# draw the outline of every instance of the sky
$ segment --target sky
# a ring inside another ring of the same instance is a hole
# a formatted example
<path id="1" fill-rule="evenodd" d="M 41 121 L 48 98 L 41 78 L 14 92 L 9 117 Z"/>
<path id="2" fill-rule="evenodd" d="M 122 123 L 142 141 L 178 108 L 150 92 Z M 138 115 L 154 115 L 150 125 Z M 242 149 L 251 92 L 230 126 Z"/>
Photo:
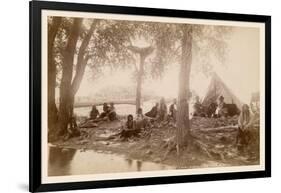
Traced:
<path id="1" fill-rule="evenodd" d="M 259 91 L 259 63 L 260 65 L 259 49 L 260 39 L 259 28 L 238 27 L 234 27 L 229 39 L 227 39 L 228 49 L 229 52 L 224 64 L 222 65 L 216 60 L 212 61 L 213 69 L 221 78 L 234 94 L 244 103 L 248 103 L 253 92 Z M 105 70 L 104 74 L 105 75 L 94 81 L 89 78 L 91 73 L 89 69 L 87 69 L 79 90 L 76 96 L 89 96 L 95 94 L 101 89 L 110 86 L 130 86 L 136 83 L 132 80 L 133 68 L 132 69 L 120 70 L 113 72 L 109 70 Z M 158 95 L 166 97 L 176 97 L 178 92 L 178 80 L 179 68 L 177 64 L 169 66 L 165 72 L 161 80 L 155 80 L 147 79 L 144 81 L 143 88 L 149 89 L 153 89 Z M 198 95 L 203 98 L 211 79 L 200 72 L 191 77 L 191 89 L 195 90 Z"/>

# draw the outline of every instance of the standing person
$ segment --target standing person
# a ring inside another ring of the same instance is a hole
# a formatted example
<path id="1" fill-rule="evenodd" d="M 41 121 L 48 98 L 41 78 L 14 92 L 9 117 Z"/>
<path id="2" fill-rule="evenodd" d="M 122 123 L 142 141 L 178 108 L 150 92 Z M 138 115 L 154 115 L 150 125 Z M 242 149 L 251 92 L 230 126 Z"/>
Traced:
<path id="1" fill-rule="evenodd" d="M 224 97 L 222 96 L 220 96 L 218 100 L 218 105 L 216 111 L 217 118 L 218 117 L 226 117 L 227 113 L 226 104 L 225 106 Z"/>
<path id="2" fill-rule="evenodd" d="M 166 105 L 164 97 L 163 96 L 160 100 L 160 102 L 157 115 L 158 119 L 157 117 L 158 121 L 159 121 L 161 122 L 166 120 L 167 114 L 167 105 Z"/>
<path id="3" fill-rule="evenodd" d="M 247 104 L 244 104 L 242 107 L 242 109 L 238 119 L 238 131 L 236 143 L 237 143 L 238 150 L 243 152 L 248 144 L 250 139 L 250 133 L 249 128 L 251 124 L 251 119 L 249 107 Z"/>
<path id="4" fill-rule="evenodd" d="M 99 116 L 99 112 L 97 108 L 96 109 L 96 105 L 94 105 L 93 104 L 92 109 L 90 113 L 90 120 L 94 120 Z"/>

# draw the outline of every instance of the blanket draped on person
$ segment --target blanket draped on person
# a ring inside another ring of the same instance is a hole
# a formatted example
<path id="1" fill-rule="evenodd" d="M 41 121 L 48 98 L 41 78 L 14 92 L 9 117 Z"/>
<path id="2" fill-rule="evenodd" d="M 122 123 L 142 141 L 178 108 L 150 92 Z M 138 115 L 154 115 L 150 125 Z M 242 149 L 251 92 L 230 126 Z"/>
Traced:
<path id="1" fill-rule="evenodd" d="M 245 104 L 242 106 L 242 110 L 238 119 L 238 129 L 237 140 L 237 144 L 238 150 L 243 151 L 244 151 L 246 146 L 248 145 L 250 138 L 250 132 L 249 128 L 251 125 L 251 117 L 249 107 L 247 104 Z"/>
<path id="2" fill-rule="evenodd" d="M 149 112 L 145 113 L 145 117 L 146 116 L 150 118 L 156 118 L 157 116 L 158 109 L 159 105 L 159 103 L 156 103 L 155 106 L 153 106 L 151 110 Z"/>

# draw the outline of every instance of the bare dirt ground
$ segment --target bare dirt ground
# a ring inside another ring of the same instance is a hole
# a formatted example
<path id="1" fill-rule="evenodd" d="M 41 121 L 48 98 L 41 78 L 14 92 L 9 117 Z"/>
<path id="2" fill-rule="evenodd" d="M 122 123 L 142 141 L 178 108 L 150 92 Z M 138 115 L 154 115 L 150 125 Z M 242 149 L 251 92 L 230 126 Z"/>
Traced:
<path id="1" fill-rule="evenodd" d="M 175 149 L 170 147 L 176 132 L 176 129 L 172 123 L 164 126 L 156 126 L 147 131 L 142 132 L 139 138 L 134 137 L 127 140 L 123 140 L 118 137 L 109 137 L 121 131 L 121 127 L 125 120 L 124 119 L 108 122 L 100 123 L 97 127 L 87 128 L 81 128 L 81 136 L 65 140 L 60 140 L 52 144 L 64 148 L 72 148 L 85 150 L 89 149 L 97 151 L 102 151 L 111 152 L 117 154 L 121 154 L 131 159 L 135 159 L 165 164 L 177 167 L 178 168 L 197 168 L 212 167 L 227 166 L 250 165 L 259 164 L 259 144 L 258 127 L 252 130 L 253 136 L 254 136 L 247 148 L 242 152 L 237 150 L 236 140 L 238 128 L 237 127 L 237 117 L 222 119 L 218 119 L 197 117 L 193 117 L 191 121 L 191 133 L 196 139 L 197 145 L 182 152 L 178 157 Z"/>

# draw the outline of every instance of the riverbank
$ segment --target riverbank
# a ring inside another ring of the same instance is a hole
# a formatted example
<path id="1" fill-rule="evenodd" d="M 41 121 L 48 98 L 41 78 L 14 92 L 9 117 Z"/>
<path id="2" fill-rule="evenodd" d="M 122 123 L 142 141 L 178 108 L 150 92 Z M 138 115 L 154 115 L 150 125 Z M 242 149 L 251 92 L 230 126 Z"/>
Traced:
<path id="1" fill-rule="evenodd" d="M 154 162 L 174 166 L 178 168 L 196 168 L 211 167 L 228 166 L 251 165 L 259 164 L 258 149 L 257 144 L 248 147 L 247 152 L 242 153 L 237 150 L 236 142 L 237 130 L 237 117 L 225 119 L 212 119 L 208 118 L 194 117 L 191 121 L 192 135 L 196 137 L 197 145 L 191 149 L 182 152 L 181 156 L 177 156 L 175 149 L 173 149 L 173 137 L 175 136 L 176 130 L 173 124 L 162 126 L 154 127 L 149 131 L 142 133 L 141 137 L 137 138 L 131 138 L 125 141 L 117 137 L 109 137 L 121 131 L 121 127 L 124 121 L 123 119 L 110 122 L 105 122 L 100 124 L 96 127 L 88 128 L 81 128 L 81 135 L 82 136 L 65 140 L 60 140 L 53 143 L 53 145 L 64 148 L 71 148 L 83 150 L 93 150 L 101 152 L 105 152 L 123 155 L 131 159 Z"/>

